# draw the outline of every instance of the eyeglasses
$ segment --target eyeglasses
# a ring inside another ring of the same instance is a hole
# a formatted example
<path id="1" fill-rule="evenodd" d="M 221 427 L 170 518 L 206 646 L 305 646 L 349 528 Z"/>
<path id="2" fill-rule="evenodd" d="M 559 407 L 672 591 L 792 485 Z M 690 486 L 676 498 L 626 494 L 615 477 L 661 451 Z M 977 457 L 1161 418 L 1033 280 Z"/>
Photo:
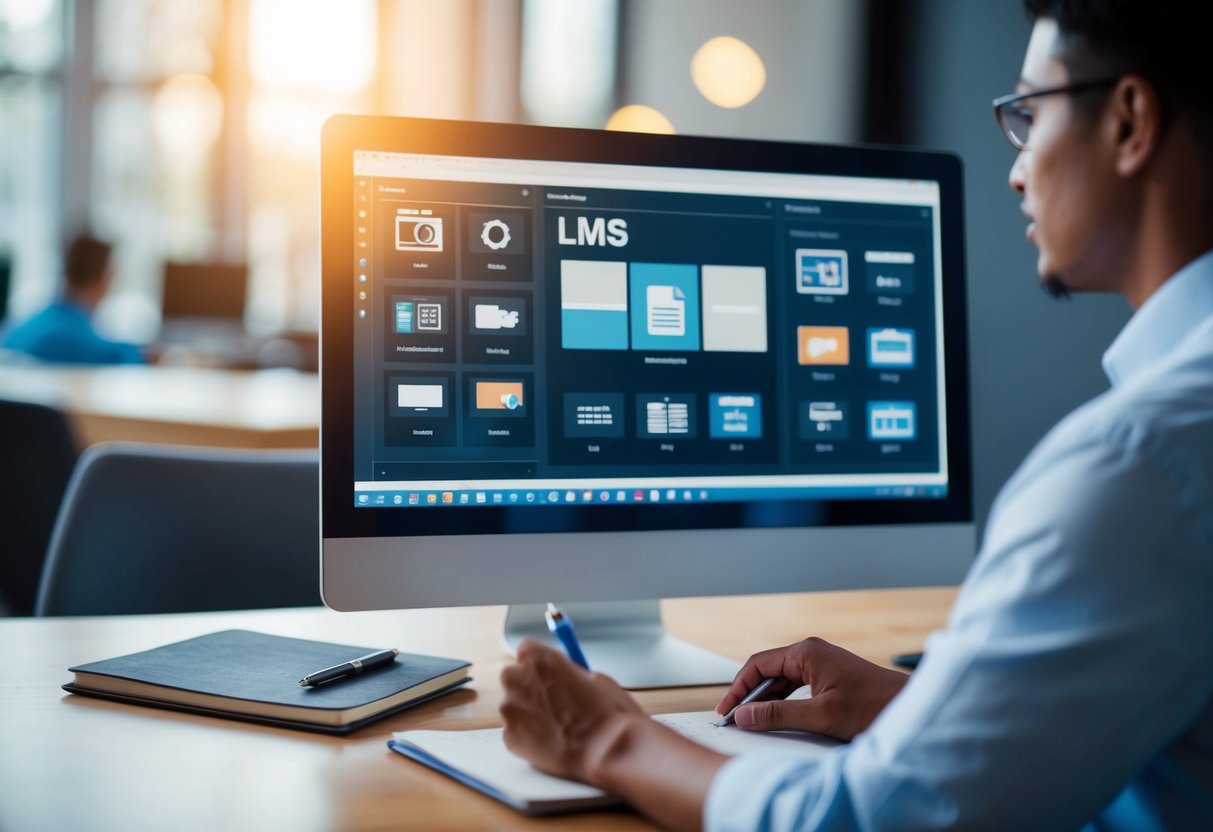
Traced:
<path id="1" fill-rule="evenodd" d="M 1057 94 L 1077 94 L 1115 85 L 1121 78 L 1116 77 L 1089 81 L 1031 91 L 1026 93 L 1006 95 L 994 100 L 993 107 L 995 118 L 1008 140 L 1016 149 L 1025 150 L 1033 120 L 1033 112 L 1028 108 L 1020 105 L 1028 99 Z"/>

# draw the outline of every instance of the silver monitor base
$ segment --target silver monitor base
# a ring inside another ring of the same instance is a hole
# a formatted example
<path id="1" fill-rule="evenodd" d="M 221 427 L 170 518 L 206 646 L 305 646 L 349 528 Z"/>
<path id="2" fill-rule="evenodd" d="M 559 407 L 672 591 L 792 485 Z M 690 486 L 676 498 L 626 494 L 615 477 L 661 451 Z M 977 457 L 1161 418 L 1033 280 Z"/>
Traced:
<path id="1" fill-rule="evenodd" d="M 630 689 L 717 685 L 731 683 L 741 664 L 675 638 L 664 629 L 658 600 L 572 603 L 560 607 L 574 623 L 578 639 L 592 669 L 608 675 L 625 688 Z M 564 650 L 548 630 L 544 616 L 546 605 L 536 604 L 509 605 L 504 623 L 503 640 L 511 655 L 516 654 L 518 642 L 526 636 Z"/>

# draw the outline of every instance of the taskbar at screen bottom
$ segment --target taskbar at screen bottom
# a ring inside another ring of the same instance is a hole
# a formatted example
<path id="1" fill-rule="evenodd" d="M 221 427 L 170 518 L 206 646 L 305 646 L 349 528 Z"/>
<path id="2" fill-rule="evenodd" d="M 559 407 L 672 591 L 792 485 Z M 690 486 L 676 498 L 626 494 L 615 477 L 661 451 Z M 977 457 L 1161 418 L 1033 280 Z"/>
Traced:
<path id="1" fill-rule="evenodd" d="M 942 485 L 841 486 L 840 487 L 740 489 L 721 488 L 699 489 L 676 488 L 580 489 L 466 489 L 441 491 L 359 490 L 354 493 L 354 506 L 359 507 L 377 507 L 386 506 L 419 507 L 492 505 L 681 504 L 770 500 L 941 499 L 947 498 L 947 487 Z"/>

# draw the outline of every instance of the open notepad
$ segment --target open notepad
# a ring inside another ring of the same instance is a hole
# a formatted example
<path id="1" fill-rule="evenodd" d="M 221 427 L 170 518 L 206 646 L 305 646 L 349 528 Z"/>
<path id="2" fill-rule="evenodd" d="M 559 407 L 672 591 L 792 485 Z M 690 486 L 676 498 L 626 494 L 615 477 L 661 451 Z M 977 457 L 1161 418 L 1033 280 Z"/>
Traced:
<path id="1" fill-rule="evenodd" d="M 535 815 L 608 806 L 620 801 L 595 787 L 541 773 L 504 746 L 501 728 L 469 731 L 416 730 L 395 733 L 388 745 L 394 750 L 525 813 Z M 711 711 L 659 715 L 653 718 L 693 740 L 726 755 L 763 751 L 821 756 L 840 743 L 818 735 L 795 731 L 761 733 L 746 731 L 733 726 L 715 727 L 719 716 Z"/>

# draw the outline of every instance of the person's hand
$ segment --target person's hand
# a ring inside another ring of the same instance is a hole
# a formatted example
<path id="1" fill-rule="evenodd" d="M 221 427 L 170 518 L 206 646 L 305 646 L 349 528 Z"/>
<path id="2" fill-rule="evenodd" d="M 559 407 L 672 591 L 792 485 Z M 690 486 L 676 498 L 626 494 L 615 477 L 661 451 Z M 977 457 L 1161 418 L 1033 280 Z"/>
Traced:
<path id="1" fill-rule="evenodd" d="M 646 718 L 635 700 L 610 678 L 578 667 L 562 654 L 530 639 L 520 642 L 516 663 L 504 669 L 501 676 L 504 696 L 499 709 L 504 721 L 504 742 L 509 749 L 543 771 L 592 783 L 595 763 L 607 752 L 613 738 L 618 736 L 625 722 L 634 717 Z"/>
<path id="2" fill-rule="evenodd" d="M 754 730 L 801 729 L 848 740 L 866 729 L 906 683 L 908 674 L 884 668 L 819 638 L 812 637 L 795 644 L 758 653 L 747 661 L 716 708 L 717 714 L 726 714 L 765 678 L 776 678 L 763 700 L 739 708 L 733 719 L 738 727 Z M 811 686 L 812 698 L 783 700 L 788 693 L 806 684 Z"/>

